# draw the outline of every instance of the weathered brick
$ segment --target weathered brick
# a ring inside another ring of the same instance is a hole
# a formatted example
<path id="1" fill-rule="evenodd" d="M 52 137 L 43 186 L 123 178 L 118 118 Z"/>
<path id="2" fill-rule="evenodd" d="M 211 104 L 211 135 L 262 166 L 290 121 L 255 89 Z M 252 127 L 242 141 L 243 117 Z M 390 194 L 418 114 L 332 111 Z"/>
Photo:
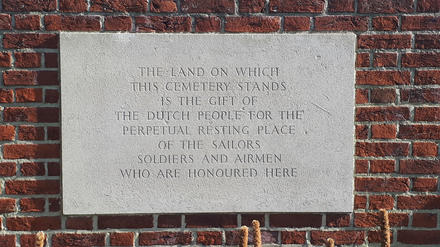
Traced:
<path id="1" fill-rule="evenodd" d="M 363 192 L 404 192 L 409 191 L 410 184 L 410 180 L 407 178 L 395 178 L 397 177 L 389 178 L 364 177 L 360 178 L 355 178 L 355 190 Z"/>
<path id="2" fill-rule="evenodd" d="M 147 10 L 147 0 L 91 0 L 90 3 L 90 11 L 93 12 L 130 12 L 145 13 Z"/>
<path id="3" fill-rule="evenodd" d="M 433 30 L 440 30 L 440 17 L 428 16 L 402 16 L 402 24 L 401 29 L 404 31 L 414 31 Z"/>
<path id="4" fill-rule="evenodd" d="M 105 246 L 105 235 L 104 233 L 82 234 L 60 233 L 55 233 L 57 234 L 52 235 L 52 246 L 55 247 L 74 247 L 79 246 L 83 247 L 104 246 Z"/>
<path id="5" fill-rule="evenodd" d="M 395 139 L 397 134 L 397 129 L 396 125 L 390 124 L 381 124 L 379 125 L 373 125 L 371 126 L 371 130 L 372 138 L 377 139 Z"/>
<path id="6" fill-rule="evenodd" d="M 397 67 L 397 54 L 395 53 L 375 53 L 374 55 L 373 66 L 376 67 Z"/>
<path id="7" fill-rule="evenodd" d="M 15 139 L 15 127 L 11 125 L 0 125 L 0 141 L 11 141 Z"/>
<path id="8" fill-rule="evenodd" d="M 373 17 L 372 20 L 372 27 L 375 29 L 373 30 L 384 31 L 393 31 L 397 30 L 399 21 L 397 16 L 379 16 L 377 17 Z"/>
<path id="9" fill-rule="evenodd" d="M 386 209 L 389 210 L 393 209 L 394 205 L 394 199 L 392 196 L 388 195 L 371 195 L 370 198 L 369 209 L 372 210 Z"/>
<path id="10" fill-rule="evenodd" d="M 37 180 L 27 181 L 15 180 L 13 181 L 7 181 L 5 185 L 5 190 L 6 194 L 15 195 L 24 195 L 45 194 L 60 194 L 60 182 L 57 180 Z"/>
<path id="11" fill-rule="evenodd" d="M 15 90 L 16 94 L 16 102 L 42 102 L 42 92 L 43 92 L 41 88 L 18 88 Z"/>
<path id="12" fill-rule="evenodd" d="M 9 107 L 4 110 L 4 121 L 7 122 L 59 122 L 59 108 L 53 107 L 37 107 L 39 108 L 31 107 Z"/>
<path id="13" fill-rule="evenodd" d="M 361 13 L 385 13 L 389 14 L 396 13 L 410 13 L 414 12 L 414 7 L 413 0 L 358 0 L 358 12 Z"/>
<path id="14" fill-rule="evenodd" d="M 11 198 L 0 198 L 0 213 L 8 213 L 16 211 L 16 200 Z M 1 244 L 1 240 L 0 242 Z"/>
<path id="15" fill-rule="evenodd" d="M 160 13 L 168 13 L 177 12 L 177 5 L 175 1 L 173 0 L 152 0 L 150 4 L 150 8 L 151 12 Z"/>
<path id="16" fill-rule="evenodd" d="M 226 17 L 225 30 L 227 32 L 253 32 L 262 33 L 271 32 L 275 32 L 279 30 L 281 26 L 281 21 L 279 17 L 271 17 L 251 16 L 246 17 Z"/>
<path id="17" fill-rule="evenodd" d="M 324 10 L 325 0 L 304 0 L 300 1 L 294 0 L 273 0 L 269 1 L 269 12 L 287 13 L 291 12 L 306 13 L 319 13 L 323 11 Z"/>
<path id="18" fill-rule="evenodd" d="M 397 208 L 400 209 L 440 209 L 440 196 L 436 195 L 417 195 L 413 196 L 398 196 L 397 203 Z"/>
<path id="19" fill-rule="evenodd" d="M 60 0 L 59 4 L 59 8 L 61 12 L 76 12 L 78 13 L 87 11 L 87 1 L 85 0 Z"/>
<path id="20" fill-rule="evenodd" d="M 437 178 L 425 178 L 419 177 L 413 179 L 413 191 L 430 192 L 437 192 L 438 182 Z"/>
<path id="21" fill-rule="evenodd" d="M 413 216 L 413 222 L 412 226 L 415 227 L 416 227 L 435 228 L 437 225 L 437 214 L 423 213 L 414 213 Z"/>
<path id="22" fill-rule="evenodd" d="M 219 17 L 213 16 L 209 16 L 211 17 L 196 17 L 195 20 L 195 31 L 198 32 L 220 32 L 221 25 L 221 21 Z"/>
<path id="23" fill-rule="evenodd" d="M 282 231 L 281 234 L 281 243 L 284 244 L 305 244 L 306 242 L 306 232 L 302 231 Z"/>
<path id="24" fill-rule="evenodd" d="M 15 20 L 15 28 L 21 30 L 40 30 L 40 16 L 38 15 L 16 15 L 14 16 Z"/>
<path id="25" fill-rule="evenodd" d="M 380 213 L 355 213 L 355 217 L 354 224 L 357 227 L 364 227 L 362 228 L 373 227 L 382 226 L 382 221 L 383 223 L 382 217 Z M 408 226 L 409 221 L 409 217 L 408 214 L 404 213 L 389 213 L 389 220 L 390 226 L 394 227 L 395 226 Z"/>
<path id="26" fill-rule="evenodd" d="M 244 13 L 263 13 L 265 10 L 265 0 L 239 0 L 239 12 Z"/>
<path id="27" fill-rule="evenodd" d="M 406 71 L 356 71 L 356 84 L 361 85 L 372 85 L 376 86 L 379 85 L 383 86 L 390 85 L 388 86 L 395 85 L 406 85 L 410 84 L 410 72 Z"/>
<path id="28" fill-rule="evenodd" d="M 10 49 L 33 48 L 48 48 L 53 49 L 58 48 L 58 34 L 28 33 L 8 33 L 4 35 L 3 40 L 3 44 L 4 48 Z"/>
<path id="29" fill-rule="evenodd" d="M 31 68 L 40 67 L 41 65 L 41 54 L 39 53 L 29 53 L 17 52 L 13 55 L 15 55 L 15 66 L 19 68 Z"/>
<path id="30" fill-rule="evenodd" d="M 366 17 L 352 16 L 322 16 L 315 18 L 315 26 L 314 30 L 317 31 L 366 31 L 368 28 L 368 20 Z"/>
<path id="31" fill-rule="evenodd" d="M 400 163 L 400 173 L 405 174 L 440 174 L 440 161 L 436 160 L 401 160 Z"/>
<path id="32" fill-rule="evenodd" d="M 3 0 L 3 10 L 4 10 L 12 12 L 20 12 L 39 11 L 55 11 L 56 9 L 56 0 Z"/>
<path id="33" fill-rule="evenodd" d="M 432 85 L 430 84 L 436 85 L 440 85 L 440 70 L 435 70 L 423 71 L 417 70 L 415 73 L 414 83 L 418 85 Z"/>
<path id="34" fill-rule="evenodd" d="M 191 31 L 191 18 L 186 16 L 140 16 L 135 18 L 136 30 L 138 32 L 187 32 Z"/>
<path id="35" fill-rule="evenodd" d="M 15 176 L 16 172 L 16 164 L 12 162 L 1 162 L 0 165 L 0 177 L 4 177 Z"/>
<path id="36" fill-rule="evenodd" d="M 332 238 L 335 242 L 335 244 L 340 245 L 344 245 L 363 244 L 364 242 L 365 236 L 365 232 L 361 231 L 311 231 L 311 243 L 314 245 L 320 245 L 327 244 L 327 240 L 328 238 Z"/>
<path id="37" fill-rule="evenodd" d="M 131 17 L 127 16 L 106 16 L 105 18 L 104 29 L 107 31 L 130 31 L 132 27 L 132 21 Z"/>
<path id="38" fill-rule="evenodd" d="M 356 121 L 394 121 L 409 120 L 409 109 L 406 107 L 358 107 L 356 110 Z"/>
<path id="39" fill-rule="evenodd" d="M 81 230 L 92 230 L 93 228 L 93 219 L 90 217 L 68 217 L 66 220 L 65 224 L 66 229 Z"/>
<path id="40" fill-rule="evenodd" d="M 45 170 L 44 163 L 42 162 L 25 162 L 27 163 L 22 163 L 20 171 L 22 176 L 44 176 L 45 174 Z"/>
<path id="41" fill-rule="evenodd" d="M 110 242 L 111 246 L 133 246 L 134 244 L 134 233 L 129 232 L 125 232 L 123 233 L 111 233 L 110 236 Z"/>
<path id="42" fill-rule="evenodd" d="M 20 199 L 20 206 L 21 212 L 44 212 L 45 208 L 45 199 L 43 198 L 22 198 L 24 199 Z"/>
<path id="43" fill-rule="evenodd" d="M 306 31 L 310 30 L 310 19 L 309 17 L 305 17 L 299 16 L 301 17 L 295 16 L 286 16 L 284 20 L 284 31 Z"/>
<path id="44" fill-rule="evenodd" d="M 411 68 L 418 67 L 440 67 L 440 53 L 407 53 L 402 55 L 402 66 Z"/>
<path id="45" fill-rule="evenodd" d="M 329 0 L 328 3 L 328 12 L 354 12 L 355 10 L 355 1 L 353 0 Z"/>
<path id="46" fill-rule="evenodd" d="M 437 0 L 418 0 L 417 3 L 417 11 L 420 12 L 439 12 L 440 10 L 440 2 Z"/>
<path id="47" fill-rule="evenodd" d="M 61 228 L 61 217 L 57 216 L 43 216 L 41 217 L 13 217 L 7 218 L 6 222 L 6 226 L 8 230 L 15 231 L 36 231 L 53 230 L 57 230 Z"/>
<path id="48" fill-rule="evenodd" d="M 223 13 L 234 14 L 235 4 L 234 0 L 182 0 L 181 3 L 181 8 L 182 12 L 187 13 Z"/>
<path id="49" fill-rule="evenodd" d="M 216 231 L 203 231 L 201 232 L 197 232 L 197 242 L 198 244 L 207 245 L 221 245 L 222 243 L 222 232 Z"/>
<path id="50" fill-rule="evenodd" d="M 139 234 L 139 244 L 142 245 L 176 245 L 178 244 L 183 245 L 187 245 L 191 243 L 192 238 L 192 234 L 189 232 L 144 232 Z"/>
<path id="51" fill-rule="evenodd" d="M 370 102 L 373 103 L 394 103 L 396 99 L 396 90 L 391 88 L 384 88 L 386 89 L 380 88 L 373 88 L 372 90 L 371 88 L 370 98 Z"/>
<path id="52" fill-rule="evenodd" d="M 440 140 L 440 126 L 438 125 L 401 125 L 399 131 L 398 137 L 401 139 L 425 139 L 436 140 Z"/>
<path id="53" fill-rule="evenodd" d="M 393 160 L 371 160 L 370 163 L 370 173 L 393 173 L 395 170 L 395 161 Z"/>
<path id="54" fill-rule="evenodd" d="M 100 18 L 99 16 L 75 16 L 53 15 L 48 15 L 44 17 L 44 22 L 47 30 L 52 31 L 58 30 L 65 31 L 98 31 L 101 29 Z"/>

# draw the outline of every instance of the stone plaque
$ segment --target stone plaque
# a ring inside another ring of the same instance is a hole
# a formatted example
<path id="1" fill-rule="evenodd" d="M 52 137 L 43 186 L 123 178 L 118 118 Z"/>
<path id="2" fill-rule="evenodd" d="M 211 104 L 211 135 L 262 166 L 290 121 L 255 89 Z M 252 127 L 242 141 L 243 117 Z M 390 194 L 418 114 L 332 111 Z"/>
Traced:
<path id="1" fill-rule="evenodd" d="M 350 212 L 353 208 L 355 34 L 137 34 L 61 33 L 62 157 L 63 209 L 65 214 L 189 213 L 208 212 Z"/>

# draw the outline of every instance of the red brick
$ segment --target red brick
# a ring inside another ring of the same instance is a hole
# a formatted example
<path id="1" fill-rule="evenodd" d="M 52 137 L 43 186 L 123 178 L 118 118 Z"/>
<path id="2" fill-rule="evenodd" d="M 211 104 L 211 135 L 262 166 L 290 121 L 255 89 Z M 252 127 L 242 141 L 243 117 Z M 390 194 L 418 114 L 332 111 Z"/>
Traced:
<path id="1" fill-rule="evenodd" d="M 161 228 L 180 228 L 181 226 L 181 216 L 179 215 L 159 215 L 158 218 L 158 227 Z"/>
<path id="2" fill-rule="evenodd" d="M 326 215 L 326 226 L 331 227 L 348 227 L 350 224 L 350 214 L 336 214 L 330 213 Z"/>
<path id="3" fill-rule="evenodd" d="M 3 0 L 3 10 L 13 12 L 20 12 L 39 11 L 55 11 L 56 9 L 56 0 Z"/>
<path id="4" fill-rule="evenodd" d="M 6 194 L 15 195 L 24 195 L 45 194 L 60 194 L 60 182 L 57 180 L 41 180 L 25 181 L 15 180 L 13 181 L 6 181 L 5 186 L 5 190 Z"/>
<path id="5" fill-rule="evenodd" d="M 436 35 L 428 34 L 429 35 L 423 34 L 419 34 L 415 35 L 415 48 L 420 49 L 440 49 L 440 35 Z"/>
<path id="6" fill-rule="evenodd" d="M 400 163 L 400 173 L 405 174 L 440 174 L 440 161 L 436 160 L 401 160 Z"/>
<path id="7" fill-rule="evenodd" d="M 383 31 L 393 31 L 397 30 L 399 21 L 397 16 L 380 16 L 376 17 L 373 17 L 372 22 L 372 26 L 374 30 Z"/>
<path id="8" fill-rule="evenodd" d="M 358 38 L 358 48 L 363 49 L 402 49 L 411 47 L 411 35 L 396 35 L 382 34 L 380 35 L 360 35 Z"/>
<path id="9" fill-rule="evenodd" d="M 258 33 L 275 32 L 279 30 L 281 26 L 281 21 L 279 17 L 272 17 L 250 16 L 245 17 L 226 17 L 225 30 L 227 32 L 254 32 Z"/>
<path id="10" fill-rule="evenodd" d="M 367 228 L 368 227 L 373 227 L 382 226 L 382 217 L 380 213 L 355 213 L 355 217 L 354 224 L 357 227 Z M 404 213 L 390 213 L 389 216 L 389 220 L 390 226 L 394 227 L 399 226 L 408 226 L 409 221 L 409 217 L 408 214 Z"/>
<path id="11" fill-rule="evenodd" d="M 355 11 L 354 0 L 329 0 L 328 3 L 328 12 L 353 12 Z"/>
<path id="12" fill-rule="evenodd" d="M 39 85 L 57 85 L 59 84 L 58 75 L 58 71 L 39 71 L 37 75 L 37 81 Z"/>
<path id="13" fill-rule="evenodd" d="M 402 16 L 402 22 L 401 27 L 402 31 L 418 31 L 429 30 L 440 30 L 440 17 L 428 16 Z"/>
<path id="14" fill-rule="evenodd" d="M 370 102 L 373 103 L 394 103 L 396 99 L 396 93 L 395 89 L 391 88 L 373 88 L 372 90 L 371 88 L 370 98 Z"/>
<path id="15" fill-rule="evenodd" d="M 15 139 L 15 127 L 11 125 L 0 125 L 0 141 L 10 141 Z"/>
<path id="16" fill-rule="evenodd" d="M 128 216 L 99 216 L 98 219 L 98 229 L 119 228 L 152 228 L 153 226 L 153 216 L 149 215 L 142 215 L 144 216 L 136 215 L 132 216 L 126 215 Z"/>
<path id="17" fill-rule="evenodd" d="M 375 53 L 374 56 L 373 66 L 376 67 L 396 67 L 397 65 L 397 54 L 395 53 Z"/>
<path id="18" fill-rule="evenodd" d="M 425 139 L 440 140 L 440 126 L 436 125 L 401 125 L 399 131 L 399 135 L 397 136 L 401 139 Z"/>
<path id="19" fill-rule="evenodd" d="M 49 162 L 47 165 L 48 172 L 48 176 L 60 176 L 61 172 L 60 171 L 60 167 L 59 163 L 55 162 Z"/>
<path id="20" fill-rule="evenodd" d="M 356 121 L 394 121 L 409 120 L 409 109 L 406 107 L 358 107 L 356 110 Z"/>
<path id="21" fill-rule="evenodd" d="M 273 227 L 291 227 L 295 228 L 312 227 L 321 227 L 322 223 L 322 215 L 318 214 L 271 214 L 270 217 L 270 226 Z"/>
<path id="22" fill-rule="evenodd" d="M 0 67 L 11 67 L 12 63 L 11 53 L 7 52 L 2 52 L 4 53 L 0 53 Z"/>
<path id="23" fill-rule="evenodd" d="M 385 13 L 389 14 L 396 13 L 410 13 L 414 12 L 413 4 L 413 0 L 358 0 L 358 12 L 361 13 Z"/>
<path id="24" fill-rule="evenodd" d="M 372 210 L 386 209 L 390 210 L 393 209 L 394 205 L 394 199 L 392 196 L 386 195 L 371 195 L 370 198 L 369 209 Z"/>
<path id="25" fill-rule="evenodd" d="M 16 102 L 42 102 L 42 89 L 40 88 L 18 88 L 15 90 L 16 94 Z"/>
<path id="26" fill-rule="evenodd" d="M 413 154 L 414 156 L 427 157 L 429 156 L 433 157 L 437 156 L 438 152 L 438 147 L 436 143 L 428 142 L 417 142 L 413 143 Z"/>
<path id="27" fill-rule="evenodd" d="M 8 230 L 15 231 L 36 231 L 53 230 L 57 230 L 61 228 L 61 218 L 58 216 L 44 216 L 42 217 L 17 217 L 7 218 L 6 222 L 6 226 Z"/>
<path id="28" fill-rule="evenodd" d="M 366 196 L 361 196 L 355 195 L 354 202 L 354 209 L 364 209 L 366 208 L 367 198 Z"/>
<path id="29" fill-rule="evenodd" d="M 45 60 L 45 67 L 48 68 L 58 68 L 58 54 L 56 53 L 46 53 L 44 54 Z"/>
<path id="30" fill-rule="evenodd" d="M 369 161 L 367 160 L 355 160 L 355 173 L 360 174 L 364 173 L 368 173 L 368 169 Z"/>
<path id="31" fill-rule="evenodd" d="M 16 210 L 16 204 L 15 206 L 16 201 L 15 199 L 9 198 L 0 198 L 0 213 L 6 213 L 15 212 Z M 1 240 L 0 242 L 1 244 Z"/>
<path id="32" fill-rule="evenodd" d="M 339 245 L 348 244 L 346 245 L 359 244 L 363 244 L 364 242 L 365 236 L 365 232 L 361 231 L 311 231 L 311 243 L 314 245 L 320 245 L 327 244 L 327 240 L 328 238 L 332 238 L 335 242 L 335 244 Z"/>
<path id="33" fill-rule="evenodd" d="M 265 0 L 239 0 L 239 12 L 244 13 L 263 13 L 265 10 Z"/>
<path id="34" fill-rule="evenodd" d="M 19 30 L 40 30 L 40 16 L 38 15 L 15 15 L 15 28 Z"/>
<path id="35" fill-rule="evenodd" d="M 364 142 L 357 142 L 355 150 L 356 155 L 362 157 L 375 157 L 398 156 L 407 156 L 409 152 L 409 144 L 405 143 L 394 143 L 378 142 L 374 143 Z"/>
<path id="36" fill-rule="evenodd" d="M 45 208 L 45 199 L 43 198 L 22 198 L 24 199 L 20 199 L 20 206 L 21 212 L 44 212 Z"/>
<path id="37" fill-rule="evenodd" d="M 79 13 L 80 12 L 86 12 L 87 10 L 87 1 L 85 0 L 60 0 L 59 4 L 59 8 L 61 12 L 75 12 Z"/>
<path id="38" fill-rule="evenodd" d="M 48 15 L 44 17 L 44 22 L 47 30 L 52 31 L 59 31 L 57 30 L 66 31 L 98 31 L 101 29 L 100 18 L 99 16 L 72 16 Z"/>
<path id="39" fill-rule="evenodd" d="M 418 195 L 414 196 L 399 196 L 397 200 L 397 208 L 400 209 L 440 209 L 440 196 L 436 195 Z"/>
<path id="40" fill-rule="evenodd" d="M 265 218 L 264 214 L 242 214 L 242 225 L 244 225 L 250 227 L 252 226 L 252 222 L 253 220 L 257 220 L 259 221 L 261 226 L 264 226 L 265 224 Z"/>
<path id="41" fill-rule="evenodd" d="M 429 244 L 431 245 L 436 244 L 440 244 L 440 231 L 420 230 L 398 230 L 397 241 L 401 243 L 408 244 Z"/>
<path id="42" fill-rule="evenodd" d="M 368 125 L 362 125 L 364 124 L 360 125 L 358 125 L 360 124 L 356 125 L 356 139 L 358 139 L 363 140 L 368 138 Z"/>
<path id="43" fill-rule="evenodd" d="M 23 177 L 24 176 L 44 176 L 45 174 L 45 170 L 44 163 L 42 162 L 25 162 L 27 163 L 22 163 L 20 171 Z"/>
<path id="44" fill-rule="evenodd" d="M 383 86 L 388 85 L 405 85 L 410 84 L 410 73 L 407 71 L 356 71 L 356 83 L 359 85 L 379 85 Z"/>
<path id="45" fill-rule="evenodd" d="M 175 245 L 179 244 L 182 245 L 186 245 L 190 244 L 192 239 L 192 235 L 191 232 L 144 232 L 139 234 L 139 245 Z"/>
<path id="46" fill-rule="evenodd" d="M 93 219 L 90 217 L 68 217 L 66 220 L 65 225 L 66 223 L 66 229 L 83 230 L 92 230 L 93 228 Z"/>
<path id="47" fill-rule="evenodd" d="M 419 178 L 414 178 L 413 183 L 413 191 L 430 192 L 436 192 L 438 187 L 438 182 L 437 178 L 423 178 L 417 177 Z"/>
<path id="48" fill-rule="evenodd" d="M 433 71 L 416 71 L 414 81 L 415 84 L 420 85 L 426 85 L 435 84 L 440 85 L 440 70 L 435 70 Z"/>
<path id="49" fill-rule="evenodd" d="M 356 59 L 356 67 L 369 67 L 370 65 L 370 57 L 369 53 L 358 53 Z"/>
<path id="50" fill-rule="evenodd" d="M 371 160 L 370 163 L 370 172 L 373 173 L 393 173 L 395 170 L 395 161 L 393 160 Z"/>
<path id="51" fill-rule="evenodd" d="M 134 246 L 134 233 L 128 232 L 129 233 L 123 232 L 125 233 L 111 233 L 110 236 L 110 242 L 111 246 Z"/>
<path id="52" fill-rule="evenodd" d="M 306 242 L 306 232 L 302 231 L 282 231 L 281 234 L 281 243 L 284 244 L 305 244 Z"/>
<path id="53" fill-rule="evenodd" d="M 47 127 L 47 139 L 50 140 L 60 140 L 60 132 L 59 127 Z"/>
<path id="54" fill-rule="evenodd" d="M 27 107 L 9 107 L 4 110 L 4 121 L 7 122 L 41 122 L 39 123 L 46 122 L 59 122 L 59 108 L 53 107 L 43 107 L 39 108 Z"/>
<path id="55" fill-rule="evenodd" d="M 325 3 L 325 0 L 304 0 L 300 1 L 294 0 L 273 0 L 269 1 L 269 11 L 271 12 L 286 13 L 290 12 L 307 13 L 319 13 L 323 12 Z"/>
<path id="56" fill-rule="evenodd" d="M 185 216 L 186 223 L 186 227 L 189 228 L 219 227 L 226 228 L 230 228 L 237 227 L 237 216 L 233 214 L 193 214 L 189 215 Z"/>
<path id="57" fill-rule="evenodd" d="M 49 211 L 52 212 L 59 212 L 60 210 L 60 204 L 61 206 L 60 199 L 58 198 L 49 198 Z"/>
<path id="58" fill-rule="evenodd" d="M 187 13 L 224 13 L 233 14 L 234 12 L 235 6 L 235 2 L 232 0 L 182 0 L 181 3 L 181 8 L 182 12 Z"/>
<path id="59" fill-rule="evenodd" d="M 378 125 L 372 125 L 371 128 L 372 138 L 377 139 L 395 139 L 397 135 L 397 129 L 396 125 L 390 124 L 382 124 Z"/>
<path id="60" fill-rule="evenodd" d="M 404 192 L 409 191 L 410 184 L 410 180 L 407 178 L 379 178 L 365 177 L 360 178 L 355 178 L 355 190 L 361 192 Z"/>
<path id="61" fill-rule="evenodd" d="M 381 231 L 368 231 L 368 239 L 369 243 L 383 243 L 383 232 Z M 393 243 L 393 231 L 390 231 L 390 242 Z"/>
<path id="62" fill-rule="evenodd" d="M 198 32 L 220 32 L 221 25 L 221 21 L 219 17 L 213 16 L 209 16 L 211 17 L 195 17 L 195 31 Z"/>
<path id="63" fill-rule="evenodd" d="M 366 17 L 350 16 L 322 16 L 315 18 L 315 26 L 314 30 L 319 31 L 366 31 L 368 28 L 368 20 Z"/>
<path id="64" fill-rule="evenodd" d="M 401 92 L 401 101 L 403 102 L 418 103 L 440 103 L 440 89 L 438 88 L 428 88 L 426 89 L 407 89 L 409 90 L 402 89 Z"/>
<path id="65" fill-rule="evenodd" d="M 439 12 L 440 10 L 440 2 L 437 0 L 418 0 L 417 5 L 417 11 L 420 12 Z"/>
<path id="66" fill-rule="evenodd" d="M 415 110 L 414 120 L 417 121 L 440 121 L 440 107 L 416 107 Z"/>
<path id="67" fill-rule="evenodd" d="M 132 21 L 131 17 L 127 16 L 106 16 L 105 19 L 104 29 L 107 31 L 130 31 L 132 27 Z"/>
<path id="68" fill-rule="evenodd" d="M 363 104 L 368 103 L 369 99 L 368 101 L 368 89 L 356 89 L 356 104 Z"/>
<path id="69" fill-rule="evenodd" d="M 10 30 L 11 28 L 11 16 L 8 14 L 0 14 L 0 30 Z"/>
<path id="70" fill-rule="evenodd" d="M 39 53 L 25 53 L 19 52 L 14 54 L 16 59 L 15 62 L 15 66 L 21 68 L 31 68 L 40 67 L 41 65 L 41 54 Z"/>
<path id="71" fill-rule="evenodd" d="M 48 48 L 53 49 L 58 48 L 58 34 L 51 34 L 31 33 L 33 34 L 27 33 L 12 33 L 14 34 L 8 33 L 10 34 L 4 34 L 3 42 L 4 48 L 8 49 L 12 49 L 17 48 L 17 49 L 26 48 Z"/>
<path id="72" fill-rule="evenodd" d="M 150 8 L 151 12 L 158 13 L 168 13 L 177 12 L 177 5 L 175 1 L 171 0 L 152 0 L 150 4 Z"/>
<path id="73" fill-rule="evenodd" d="M 130 12 L 145 13 L 147 10 L 147 0 L 91 0 L 91 4 L 90 9 L 91 12 Z"/>
<path id="74" fill-rule="evenodd" d="M 13 101 L 13 90 L 11 89 L 0 89 L 0 103 L 12 103 Z"/>
<path id="75" fill-rule="evenodd" d="M 405 53 L 407 54 L 402 54 L 402 66 L 404 67 L 408 67 L 412 68 L 417 67 L 440 67 L 440 53 Z M 440 27 L 440 22 L 439 25 Z"/>
<path id="76" fill-rule="evenodd" d="M 54 89 L 46 89 L 45 92 L 45 102 L 48 103 L 58 103 L 59 99 L 59 94 L 58 90 Z"/>
<path id="77" fill-rule="evenodd" d="M 22 234 L 20 237 L 20 241 L 21 247 L 35 247 L 36 245 L 36 234 Z"/>
<path id="78" fill-rule="evenodd" d="M 0 177 L 16 176 L 16 164 L 12 162 L 4 162 L 0 163 Z"/>
<path id="79" fill-rule="evenodd" d="M 202 232 L 197 232 L 197 242 L 198 244 L 209 245 L 221 245 L 222 243 L 222 233 L 220 232 L 204 231 Z"/>
<path id="80" fill-rule="evenodd" d="M 140 16 L 135 18 L 136 32 L 191 32 L 191 18 L 187 16 Z"/>
<path id="81" fill-rule="evenodd" d="M 84 247 L 101 246 L 105 246 L 105 233 L 83 234 L 60 233 L 57 233 L 52 236 L 52 247 L 75 247 L 79 246 Z"/>
<path id="82" fill-rule="evenodd" d="M 284 31 L 306 31 L 310 30 L 310 19 L 309 17 L 295 16 L 286 16 L 284 20 Z"/>
<path id="83" fill-rule="evenodd" d="M 0 235 L 0 244 L 2 244 L 2 247 L 14 247 L 16 246 L 15 241 L 16 243 L 16 236 L 14 235 Z"/>
<path id="84" fill-rule="evenodd" d="M 413 222 L 412 226 L 414 227 L 418 227 L 435 228 L 437 225 L 437 214 L 423 213 L 414 213 L 413 216 Z"/>
<path id="85" fill-rule="evenodd" d="M 24 71 L 12 70 L 14 71 L 9 70 L 11 71 L 6 71 L 3 73 L 3 77 L 4 83 L 6 86 L 19 85 L 37 85 L 37 72 L 35 71 Z"/>
<path id="86" fill-rule="evenodd" d="M 278 243 L 278 232 L 276 231 L 268 231 L 262 230 L 261 233 L 261 240 L 262 244 L 271 244 Z M 241 234 L 239 230 L 235 230 L 233 231 L 226 231 L 225 233 L 226 241 L 225 245 L 237 245 L 241 243 Z M 253 243 L 253 232 L 251 228 L 249 231 L 248 245 Z"/>

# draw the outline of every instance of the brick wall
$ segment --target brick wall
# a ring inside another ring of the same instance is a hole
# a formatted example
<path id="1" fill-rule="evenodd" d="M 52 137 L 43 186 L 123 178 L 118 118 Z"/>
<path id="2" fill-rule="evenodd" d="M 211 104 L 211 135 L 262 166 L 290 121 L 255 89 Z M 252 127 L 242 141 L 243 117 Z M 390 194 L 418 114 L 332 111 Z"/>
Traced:
<path id="1" fill-rule="evenodd" d="M 0 247 L 35 246 L 35 233 L 41 230 L 48 234 L 48 246 L 86 246 L 203 245 L 233 245 L 238 243 L 238 226 L 249 225 L 252 219 L 259 219 L 263 227 L 263 243 L 310 245 L 322 246 L 328 237 L 334 238 L 338 244 L 375 246 L 380 240 L 379 226 L 381 222 L 379 208 L 389 209 L 393 245 L 440 245 L 440 228 L 438 216 L 440 207 L 438 176 L 440 172 L 439 147 L 440 137 L 440 0 L 175 0 L 26 0 L 1 0 L 0 29 L 0 107 L 2 122 L 0 126 Z M 69 217 L 61 214 L 60 157 L 60 143 L 58 35 L 59 31 L 117 32 L 321 32 L 346 31 L 357 33 L 356 117 L 356 134 L 355 191 L 354 212 L 347 214 L 324 213 L 302 214 L 221 214 L 94 216 Z"/>

